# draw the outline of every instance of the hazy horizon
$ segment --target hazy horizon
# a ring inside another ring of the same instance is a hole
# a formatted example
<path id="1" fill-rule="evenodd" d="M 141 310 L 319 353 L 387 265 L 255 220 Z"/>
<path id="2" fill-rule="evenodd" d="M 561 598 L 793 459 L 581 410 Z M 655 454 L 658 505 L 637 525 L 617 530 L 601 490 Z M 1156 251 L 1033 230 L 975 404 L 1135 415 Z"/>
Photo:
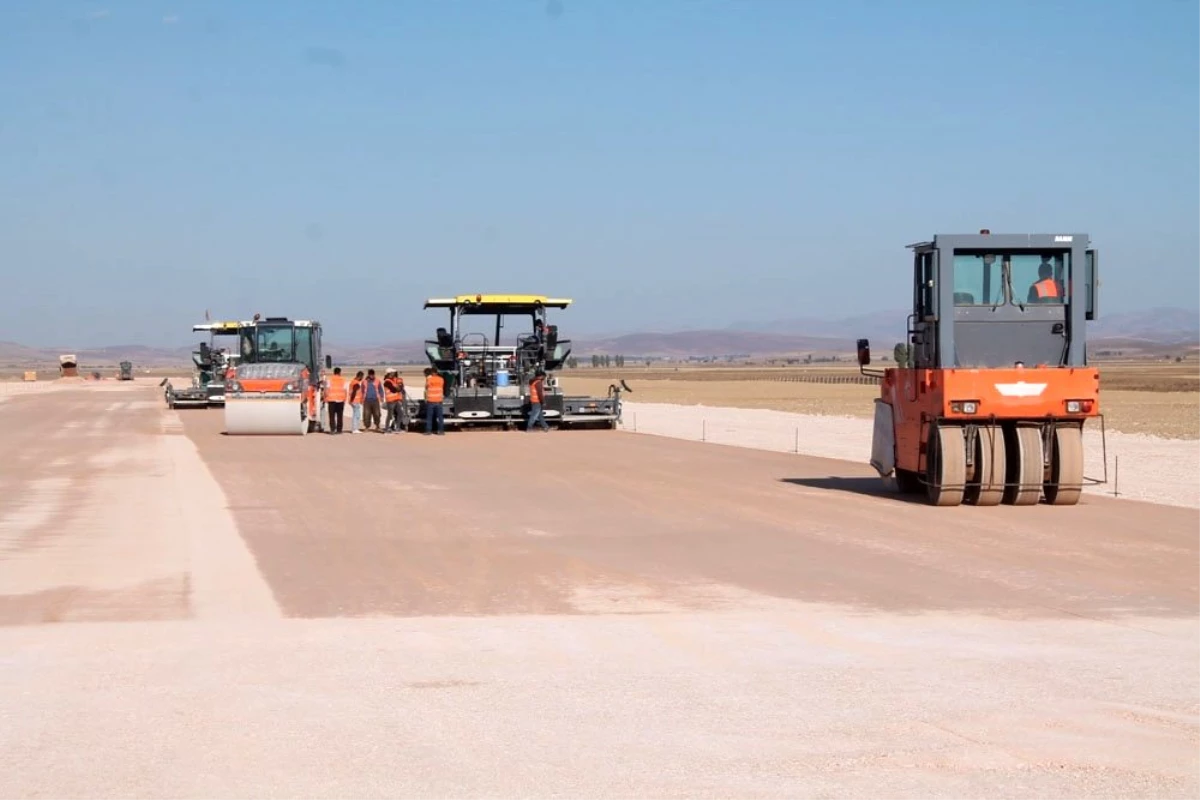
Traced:
<path id="1" fill-rule="evenodd" d="M 280 314 L 323 321 L 329 339 L 352 346 L 425 338 L 441 318 L 420 308 L 425 297 L 472 292 L 535 292 L 575 298 L 560 322 L 574 337 L 622 332 L 723 328 L 739 321 L 814 317 L 834 320 L 904 309 L 911 299 L 908 243 L 951 232 L 1088 232 L 1101 254 L 1103 315 L 1171 306 L 1200 313 L 1200 205 L 1198 13 L 1196 3 L 1013 2 L 991 6 L 929 1 L 889 6 L 859 0 L 825 3 L 532 0 L 509 4 L 385 3 L 344 6 L 138 1 L 69 6 L 15 1 L 0 7 L 0 179 L 0 260 L 4 265 L 0 339 L 37 347 L 190 344 L 207 308 L 215 319 Z"/>

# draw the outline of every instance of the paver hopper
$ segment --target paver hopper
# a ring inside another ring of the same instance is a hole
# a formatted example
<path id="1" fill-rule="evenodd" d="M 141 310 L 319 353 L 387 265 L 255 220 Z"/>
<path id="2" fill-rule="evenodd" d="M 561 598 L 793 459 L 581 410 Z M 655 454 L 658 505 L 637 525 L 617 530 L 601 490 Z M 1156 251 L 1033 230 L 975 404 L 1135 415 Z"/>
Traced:
<path id="1" fill-rule="evenodd" d="M 924 492 L 930 505 L 1033 505 L 1043 498 L 1052 505 L 1076 505 L 1084 485 L 1107 480 L 1084 477 L 1083 424 L 1099 418 L 1102 448 L 1105 440 L 1099 400 L 1099 371 L 1087 363 L 1084 325 L 1097 317 L 1098 257 L 1086 234 L 992 234 L 985 229 L 978 234 L 934 236 L 933 240 L 913 245 L 913 310 L 908 319 L 908 342 L 895 347 L 897 366 L 871 373 L 883 379 L 876 405 L 871 464 L 903 492 Z M 870 362 L 869 341 L 858 340 L 858 358 L 862 372 Z"/>

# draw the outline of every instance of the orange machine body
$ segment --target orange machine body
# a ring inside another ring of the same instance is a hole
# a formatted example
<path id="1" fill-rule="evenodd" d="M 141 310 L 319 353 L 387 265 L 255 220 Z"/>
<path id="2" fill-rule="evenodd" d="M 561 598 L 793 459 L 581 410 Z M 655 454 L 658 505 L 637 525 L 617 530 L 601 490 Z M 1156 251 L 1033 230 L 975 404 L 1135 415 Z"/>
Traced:
<path id="1" fill-rule="evenodd" d="M 239 376 L 238 381 L 243 393 L 256 393 L 260 392 L 275 393 L 296 392 L 298 387 L 287 385 L 295 382 L 287 378 L 252 378 Z M 305 397 L 311 405 L 315 402 L 316 387 L 308 380 L 309 372 L 306 366 L 301 373 L 305 385 L 302 390 Z"/>
<path id="2" fill-rule="evenodd" d="M 915 472 L 923 472 L 930 424 L 937 421 L 985 425 L 1007 421 L 1083 421 L 1100 415 L 1099 372 L 1096 368 L 1035 367 L 994 369 L 933 369 L 891 368 L 884 370 L 879 397 L 893 407 L 896 467 Z"/>

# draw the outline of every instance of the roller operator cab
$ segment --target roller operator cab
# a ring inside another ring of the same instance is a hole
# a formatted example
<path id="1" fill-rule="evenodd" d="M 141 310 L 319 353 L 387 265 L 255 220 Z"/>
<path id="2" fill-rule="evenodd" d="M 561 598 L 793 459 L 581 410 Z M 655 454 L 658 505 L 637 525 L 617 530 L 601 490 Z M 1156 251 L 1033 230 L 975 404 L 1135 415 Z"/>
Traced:
<path id="1" fill-rule="evenodd" d="M 1052 505 L 1077 504 L 1084 484 L 1105 482 L 1084 477 L 1082 430 L 1088 419 L 1099 418 L 1103 443 L 1098 370 L 1087 364 L 1085 324 L 1097 316 L 1098 256 L 1086 234 L 992 234 L 986 230 L 970 235 L 944 235 L 913 245 L 913 309 L 908 318 L 908 342 L 895 345 L 895 365 L 879 371 L 865 369 L 871 362 L 869 341 L 857 340 L 860 370 L 880 378 L 870 464 L 904 493 L 924 493 L 932 505 L 1033 505 L 1043 498 Z"/>
<path id="2" fill-rule="evenodd" d="M 236 363 L 227 370 L 225 384 L 225 412 L 226 432 L 230 434 L 268 434 L 301 435 L 314 430 L 324 430 L 326 410 L 319 388 L 332 359 L 322 355 L 320 322 L 306 320 L 290 320 L 285 317 L 262 317 L 256 313 L 252 321 L 238 322 L 238 349 Z"/>
<path id="3" fill-rule="evenodd" d="M 558 427 L 592 425 L 614 428 L 620 417 L 620 388 L 611 387 L 606 397 L 568 396 L 561 390 L 556 373 L 564 366 L 571 352 L 571 341 L 559 337 L 557 325 L 550 322 L 547 311 L 566 309 L 573 300 L 536 295 L 476 294 L 426 300 L 424 309 L 441 308 L 449 311 L 448 327 L 438 327 L 435 338 L 426 341 L 426 354 L 432 367 L 445 379 L 444 417 L 447 425 L 523 425 L 531 411 L 530 382 L 540 369 L 545 373 L 543 407 L 546 421 Z M 413 425 L 422 424 L 424 405 L 413 402 Z"/>

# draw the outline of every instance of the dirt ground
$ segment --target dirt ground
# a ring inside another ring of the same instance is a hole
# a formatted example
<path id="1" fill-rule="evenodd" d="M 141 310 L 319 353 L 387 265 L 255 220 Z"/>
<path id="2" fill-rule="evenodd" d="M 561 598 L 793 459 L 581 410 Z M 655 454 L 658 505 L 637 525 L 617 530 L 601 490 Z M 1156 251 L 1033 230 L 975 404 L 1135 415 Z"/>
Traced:
<path id="1" fill-rule="evenodd" d="M 625 379 L 633 392 L 624 396 L 632 402 L 669 403 L 766 409 L 809 414 L 841 415 L 870 418 L 873 413 L 872 399 L 878 396 L 878 387 L 867 385 L 833 384 L 755 380 L 697 380 L 640 379 L 636 371 L 627 372 Z M 1120 432 L 1146 434 L 1169 438 L 1200 439 L 1200 392 L 1134 391 L 1102 388 L 1101 400 L 1106 428 Z M 581 377 L 567 372 L 562 375 L 561 383 L 568 392 L 603 395 L 612 382 L 611 378 Z"/>
<path id="2" fill-rule="evenodd" d="M 0 661 L 0 796 L 744 797 L 1195 797 L 1200 791 L 1196 561 L 1200 511 L 1088 495 L 1075 508 L 951 508 L 938 511 L 881 493 L 877 477 L 863 464 L 610 431 L 379 436 L 225 437 L 219 410 L 166 411 L 156 388 L 111 383 L 10 396 L 0 407 Z"/>

